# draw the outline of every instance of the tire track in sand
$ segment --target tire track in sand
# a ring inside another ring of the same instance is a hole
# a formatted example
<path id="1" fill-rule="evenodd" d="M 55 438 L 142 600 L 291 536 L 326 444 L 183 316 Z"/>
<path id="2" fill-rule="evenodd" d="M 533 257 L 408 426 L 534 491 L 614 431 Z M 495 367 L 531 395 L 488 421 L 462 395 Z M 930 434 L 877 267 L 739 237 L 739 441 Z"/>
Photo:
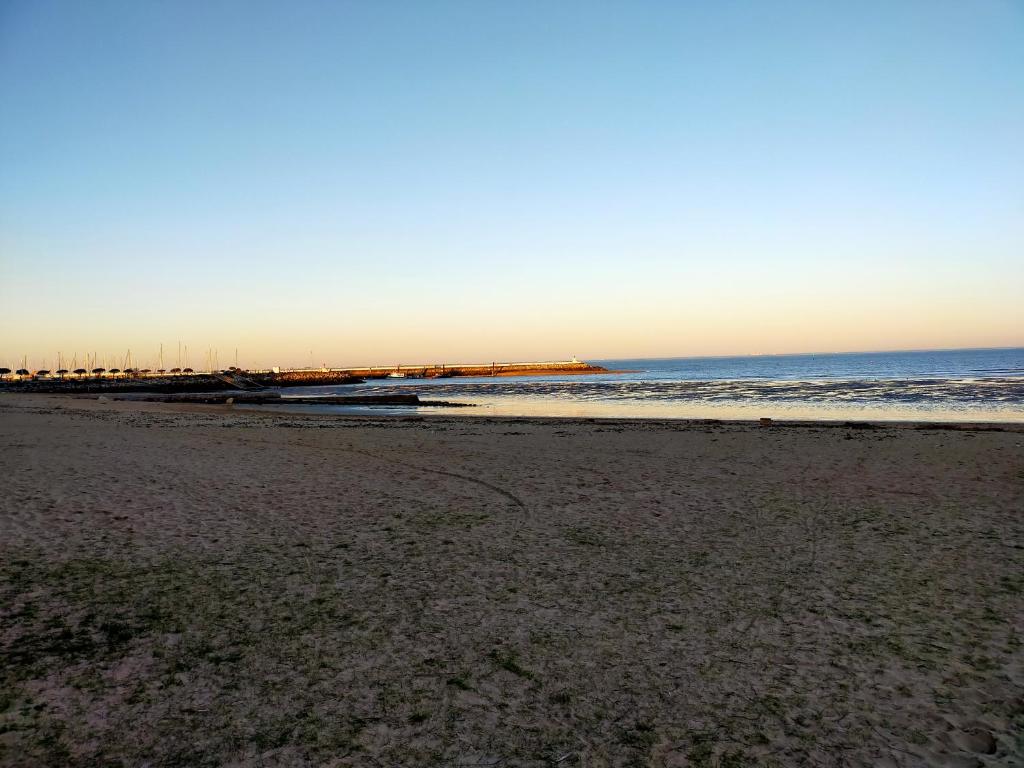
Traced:
<path id="1" fill-rule="evenodd" d="M 529 514 L 529 508 L 523 500 L 510 491 L 497 485 L 475 477 L 445 470 L 434 469 L 369 451 L 352 447 L 335 446 L 334 449 L 362 455 L 387 463 L 392 464 L 415 471 L 440 475 L 459 479 L 482 486 L 504 497 L 520 508 L 524 512 Z"/>
<path id="2" fill-rule="evenodd" d="M 450 477 L 478 485 L 498 494 L 510 501 L 525 513 L 530 515 L 530 510 L 526 503 L 518 496 L 510 491 L 496 484 L 472 476 L 446 470 L 434 469 L 370 451 L 349 446 L 332 445 L 328 446 L 310 446 L 306 447 L 314 447 L 318 450 L 326 449 L 362 455 L 385 463 L 389 463 L 413 471 Z M 270 445 L 271 441 L 255 439 L 249 442 Z"/>

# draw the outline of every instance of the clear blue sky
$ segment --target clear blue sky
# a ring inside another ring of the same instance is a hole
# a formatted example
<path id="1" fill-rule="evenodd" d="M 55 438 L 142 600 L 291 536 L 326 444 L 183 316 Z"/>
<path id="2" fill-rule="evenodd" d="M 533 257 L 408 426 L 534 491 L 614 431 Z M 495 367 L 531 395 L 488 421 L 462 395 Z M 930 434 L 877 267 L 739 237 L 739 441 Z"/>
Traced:
<path id="1" fill-rule="evenodd" d="M 333 363 L 704 354 L 1024 344 L 1024 2 L 457 2 L 60 2 L 0 0 L 0 361 L 54 362 L 55 352 L 148 353 L 160 343 L 242 350 L 243 363 Z"/>

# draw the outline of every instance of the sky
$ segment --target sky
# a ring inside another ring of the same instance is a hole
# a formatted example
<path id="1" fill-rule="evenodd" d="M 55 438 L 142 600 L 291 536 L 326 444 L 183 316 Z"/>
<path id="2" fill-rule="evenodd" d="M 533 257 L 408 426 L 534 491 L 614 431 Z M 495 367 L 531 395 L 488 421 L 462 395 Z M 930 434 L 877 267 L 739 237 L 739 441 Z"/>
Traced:
<path id="1" fill-rule="evenodd" d="M 1024 345 L 1024 2 L 1000 1 L 725 2 L 204 2 L 0 0 L 0 363 L 55 368 L 57 353 L 115 359 L 129 349 L 144 366 L 181 342 L 201 364 L 208 348 L 247 367 L 646 357 Z"/>

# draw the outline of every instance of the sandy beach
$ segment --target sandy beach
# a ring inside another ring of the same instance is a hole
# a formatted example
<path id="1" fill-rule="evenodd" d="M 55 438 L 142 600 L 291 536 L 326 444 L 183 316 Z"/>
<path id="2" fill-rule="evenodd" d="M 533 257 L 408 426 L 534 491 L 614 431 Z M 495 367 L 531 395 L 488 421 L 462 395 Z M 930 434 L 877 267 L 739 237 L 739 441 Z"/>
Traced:
<path id="1" fill-rule="evenodd" d="M 0 764 L 7 766 L 790 766 L 1011 766 L 1024 761 L 1024 426 L 966 429 L 634 421 L 487 419 L 444 416 L 392 419 L 260 414 L 241 409 L 0 395 L 0 650 Z"/>

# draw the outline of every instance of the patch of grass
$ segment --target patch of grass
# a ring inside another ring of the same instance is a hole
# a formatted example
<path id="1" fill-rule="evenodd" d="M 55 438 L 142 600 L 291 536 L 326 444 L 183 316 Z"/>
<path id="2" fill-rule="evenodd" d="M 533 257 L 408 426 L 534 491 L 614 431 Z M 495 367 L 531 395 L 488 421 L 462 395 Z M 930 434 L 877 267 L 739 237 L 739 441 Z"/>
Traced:
<path id="1" fill-rule="evenodd" d="M 565 534 L 565 538 L 569 541 L 578 545 L 594 547 L 605 547 L 609 543 L 607 537 L 601 533 L 590 528 L 575 526 L 568 529 Z"/>
<path id="2" fill-rule="evenodd" d="M 1024 575 L 1005 575 L 999 578 L 999 586 L 1004 592 L 1008 592 L 1012 595 L 1020 595 L 1024 594 Z"/>
<path id="3" fill-rule="evenodd" d="M 618 736 L 619 743 L 630 748 L 645 750 L 649 750 L 656 740 L 656 734 L 654 725 L 645 721 L 637 721 L 632 727 L 628 727 L 621 730 Z"/>
<path id="4" fill-rule="evenodd" d="M 710 553 L 706 551 L 699 551 L 689 554 L 687 559 L 691 567 L 698 568 L 706 566 L 710 558 Z"/>
<path id="5" fill-rule="evenodd" d="M 533 673 L 521 666 L 518 661 L 516 654 L 513 651 L 497 648 L 490 652 L 489 657 L 498 667 L 520 677 L 528 679 L 534 679 Z"/>
<path id="6" fill-rule="evenodd" d="M 751 765 L 752 761 L 747 757 L 743 750 L 730 750 L 722 754 L 718 763 L 719 768 L 744 768 Z"/>
<path id="7" fill-rule="evenodd" d="M 928 736 L 920 730 L 913 729 L 906 735 L 909 741 L 914 744 L 921 745 L 926 744 L 928 740 Z"/>
<path id="8" fill-rule="evenodd" d="M 696 733 L 692 738 L 692 745 L 687 753 L 687 758 L 691 764 L 697 768 L 708 768 L 713 764 L 715 739 L 712 735 L 703 733 Z"/>
<path id="9" fill-rule="evenodd" d="M 450 678 L 446 681 L 446 685 L 456 688 L 460 690 L 467 691 L 471 690 L 471 687 L 467 681 L 460 676 L 455 676 Z"/>
<path id="10" fill-rule="evenodd" d="M 8 674 L 16 677 L 31 676 L 37 668 L 45 666 L 51 660 L 62 665 L 69 665 L 95 656 L 100 648 L 90 631 L 65 626 L 56 631 L 47 631 L 42 628 L 31 627 L 9 645 L 5 653 L 5 662 Z"/>
<path id="11" fill-rule="evenodd" d="M 552 693 L 549 697 L 549 701 L 558 705 L 568 705 L 572 699 L 571 693 L 565 689 Z"/>
<path id="12" fill-rule="evenodd" d="M 115 649 L 127 644 L 136 634 L 132 627 L 123 621 L 113 620 L 103 622 L 99 627 L 99 631 L 103 634 L 105 643 L 110 649 Z"/>
<path id="13" fill-rule="evenodd" d="M 776 717 L 781 718 L 785 710 L 785 706 L 781 699 L 774 695 L 769 694 L 759 697 L 756 701 L 757 707 L 766 714 Z"/>

